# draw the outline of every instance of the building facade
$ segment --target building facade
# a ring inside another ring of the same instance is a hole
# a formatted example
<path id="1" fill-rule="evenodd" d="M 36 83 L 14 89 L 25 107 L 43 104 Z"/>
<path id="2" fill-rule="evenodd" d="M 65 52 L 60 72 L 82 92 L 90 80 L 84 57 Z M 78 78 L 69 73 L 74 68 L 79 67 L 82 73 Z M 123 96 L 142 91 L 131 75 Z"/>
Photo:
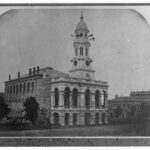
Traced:
<path id="1" fill-rule="evenodd" d="M 133 109 L 134 109 L 134 114 L 131 115 L 133 115 L 133 118 L 136 114 L 140 113 L 141 104 L 144 103 L 150 104 L 150 91 L 132 91 L 130 94 L 130 96 L 119 96 L 121 97 L 116 96 L 114 99 L 110 100 L 108 100 L 109 119 L 110 120 L 118 119 L 117 118 L 115 113 L 115 109 L 116 111 L 117 107 L 120 107 L 122 111 L 121 116 L 120 114 L 120 119 L 127 119 L 129 117 L 130 113 L 132 113 L 133 113 Z"/>
<path id="2" fill-rule="evenodd" d="M 58 124 L 67 126 L 70 125 L 83 125 L 100 124 L 104 124 L 108 122 L 108 100 L 107 102 L 108 94 L 108 82 L 99 81 L 95 80 L 95 71 L 92 67 L 92 60 L 89 53 L 90 51 L 90 39 L 89 30 L 82 14 L 81 15 L 80 20 L 76 27 L 74 37 L 73 48 L 74 46 L 74 56 L 72 60 L 71 59 L 72 66 L 68 74 L 58 71 L 48 67 L 43 69 L 38 68 L 29 69 L 29 75 L 20 76 L 20 72 L 17 79 L 11 79 L 9 75 L 9 81 L 5 82 L 6 99 L 13 111 L 12 112 L 13 115 L 18 115 L 13 112 L 19 113 L 21 112 L 23 104 L 27 98 L 31 96 L 35 97 L 40 107 L 40 112 L 45 112 L 46 115 L 40 115 L 41 120 L 44 116 L 49 119 L 52 124 Z"/>

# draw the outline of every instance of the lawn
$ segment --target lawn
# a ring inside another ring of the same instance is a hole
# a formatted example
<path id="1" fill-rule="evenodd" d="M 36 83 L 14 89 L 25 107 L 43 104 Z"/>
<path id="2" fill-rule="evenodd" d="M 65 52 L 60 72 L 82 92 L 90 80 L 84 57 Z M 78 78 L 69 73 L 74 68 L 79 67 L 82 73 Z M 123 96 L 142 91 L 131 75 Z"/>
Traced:
<path id="1" fill-rule="evenodd" d="M 4 136 L 8 137 L 9 136 L 139 136 L 135 129 L 135 126 L 130 124 L 122 124 L 118 125 L 109 125 L 93 126 L 89 126 L 87 127 L 83 126 L 77 127 L 73 127 L 54 129 L 35 130 L 31 130 L 17 131 L 0 131 L 0 135 L 1 137 Z"/>

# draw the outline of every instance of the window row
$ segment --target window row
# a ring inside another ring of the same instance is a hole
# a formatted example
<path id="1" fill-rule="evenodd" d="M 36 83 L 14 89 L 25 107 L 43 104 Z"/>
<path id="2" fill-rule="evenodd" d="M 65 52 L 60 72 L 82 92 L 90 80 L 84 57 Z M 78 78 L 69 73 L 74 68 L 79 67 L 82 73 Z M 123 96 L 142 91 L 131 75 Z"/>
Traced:
<path id="1" fill-rule="evenodd" d="M 75 35 L 77 39 L 82 38 L 82 37 L 87 38 L 88 34 L 87 36 L 87 33 L 78 33 Z"/>
<path id="2" fill-rule="evenodd" d="M 82 47 L 78 48 L 80 49 L 78 50 L 77 46 L 75 49 L 75 56 L 78 56 L 78 51 L 79 53 L 79 55 L 82 56 L 84 55 L 84 48 Z M 85 56 L 88 56 L 88 48 L 86 46 L 85 51 Z M 80 50 L 80 51 L 79 52 L 79 50 Z"/>
<path id="3" fill-rule="evenodd" d="M 79 124 L 78 121 L 78 117 L 79 117 L 78 113 L 73 113 L 73 116 L 72 116 L 68 113 L 65 113 L 64 119 L 64 123 L 66 126 L 69 125 L 71 119 L 73 125 L 75 125 Z M 103 123 L 105 123 L 106 117 L 106 113 L 102 113 L 102 115 L 100 118 L 100 114 L 99 113 L 95 113 L 95 124 L 99 124 L 101 118 L 101 123 L 102 122 Z M 93 119 L 90 113 L 85 113 L 84 120 L 85 125 L 90 125 L 91 123 L 91 117 L 93 121 Z M 53 123 L 57 125 L 60 124 L 60 118 L 59 113 L 54 113 L 53 116 Z M 70 118 L 72 117 L 72 119 Z"/>
<path id="4" fill-rule="evenodd" d="M 27 92 L 28 94 L 31 90 L 32 93 L 34 90 L 34 82 L 29 83 L 31 82 L 29 82 L 27 83 L 14 85 L 12 86 L 8 86 L 6 90 L 6 93 L 9 94 L 13 94 L 26 93 Z"/>
<path id="5" fill-rule="evenodd" d="M 95 108 L 99 108 L 101 106 L 105 107 L 104 106 L 106 105 L 107 95 L 106 91 L 103 91 L 103 93 L 100 93 L 100 92 L 98 89 L 95 93 Z M 70 106 L 70 92 L 71 92 L 69 87 L 67 87 L 66 89 L 65 87 L 64 94 L 64 107 L 69 108 Z M 78 105 L 78 97 L 79 93 L 78 89 L 74 88 L 72 92 L 72 105 L 73 107 L 77 107 Z M 84 96 L 85 98 L 85 106 L 86 108 L 90 108 L 91 94 L 90 90 L 88 88 L 85 92 Z M 55 88 L 54 93 L 55 98 L 54 107 L 58 107 L 59 105 L 59 89 L 57 88 Z"/>

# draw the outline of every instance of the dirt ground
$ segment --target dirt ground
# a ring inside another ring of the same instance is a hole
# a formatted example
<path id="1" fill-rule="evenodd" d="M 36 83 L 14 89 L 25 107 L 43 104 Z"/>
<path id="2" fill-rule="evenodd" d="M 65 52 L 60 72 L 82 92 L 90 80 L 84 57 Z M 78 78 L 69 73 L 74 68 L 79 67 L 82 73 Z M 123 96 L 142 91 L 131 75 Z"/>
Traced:
<path id="1" fill-rule="evenodd" d="M 56 129 L 38 130 L 13 131 L 0 131 L 0 146 L 147 146 L 145 145 L 150 146 L 150 139 L 148 138 L 142 138 L 138 132 L 136 132 L 135 127 L 134 125 L 127 124 L 125 124 L 120 125 L 109 125 L 95 126 L 83 127 L 85 126 L 80 127 L 72 128 L 74 127 Z M 139 136 L 139 138 L 135 138 L 134 136 Z"/>

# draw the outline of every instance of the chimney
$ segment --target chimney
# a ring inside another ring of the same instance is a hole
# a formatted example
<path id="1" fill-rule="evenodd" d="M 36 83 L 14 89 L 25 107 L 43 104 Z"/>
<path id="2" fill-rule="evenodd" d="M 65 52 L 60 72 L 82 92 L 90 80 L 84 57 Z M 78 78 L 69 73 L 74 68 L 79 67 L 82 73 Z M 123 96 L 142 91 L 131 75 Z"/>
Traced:
<path id="1" fill-rule="evenodd" d="M 29 75 L 33 74 L 32 73 L 32 69 L 30 67 L 29 69 Z"/>
<path id="2" fill-rule="evenodd" d="M 37 74 L 39 74 L 39 66 L 37 66 Z"/>
<path id="3" fill-rule="evenodd" d="M 11 74 L 9 74 L 9 80 L 11 80 Z"/>
<path id="4" fill-rule="evenodd" d="M 34 66 L 33 71 L 33 75 L 35 75 L 36 69 Z"/>
<path id="5" fill-rule="evenodd" d="M 18 72 L 18 78 L 20 78 L 20 72 Z"/>
<path id="6" fill-rule="evenodd" d="M 118 95 L 116 93 L 115 98 L 118 98 Z"/>

